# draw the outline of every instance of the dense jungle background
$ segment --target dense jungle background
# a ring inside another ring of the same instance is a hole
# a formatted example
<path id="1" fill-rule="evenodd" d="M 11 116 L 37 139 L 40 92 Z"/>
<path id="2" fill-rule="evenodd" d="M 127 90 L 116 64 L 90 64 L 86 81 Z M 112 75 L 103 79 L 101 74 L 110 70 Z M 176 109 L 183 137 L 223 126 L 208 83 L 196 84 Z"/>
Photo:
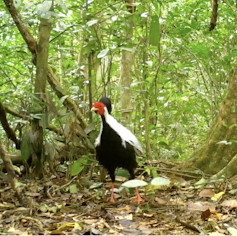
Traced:
<path id="1" fill-rule="evenodd" d="M 1 165 L 0 200 L 0 231 L 4 234 L 212 234 L 236 234 L 237 222 L 235 218 L 237 204 L 235 196 L 236 191 L 237 139 L 237 88 L 236 41 L 237 2 L 233 0 L 190 1 L 133 0 L 117 1 L 113 0 L 63 1 L 35 1 L 5 0 L 0 2 L 0 113 L 0 161 Z M 105 96 L 111 99 L 113 107 L 112 116 L 133 132 L 140 142 L 144 150 L 143 156 L 137 158 L 139 165 L 136 172 L 137 179 L 145 181 L 148 185 L 140 188 L 145 202 L 138 206 L 128 199 L 134 192 L 129 188 L 122 188 L 121 184 L 128 180 L 128 173 L 120 168 L 116 173 L 116 204 L 108 203 L 110 185 L 105 170 L 96 162 L 94 144 L 100 129 L 100 117 L 90 112 L 92 104 Z"/>

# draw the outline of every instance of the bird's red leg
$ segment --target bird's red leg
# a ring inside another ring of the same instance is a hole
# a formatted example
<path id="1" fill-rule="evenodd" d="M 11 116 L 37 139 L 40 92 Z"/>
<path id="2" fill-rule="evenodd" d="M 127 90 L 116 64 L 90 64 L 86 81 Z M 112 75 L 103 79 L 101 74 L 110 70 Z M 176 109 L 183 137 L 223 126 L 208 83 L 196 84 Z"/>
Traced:
<path id="1" fill-rule="evenodd" d="M 114 197 L 114 182 L 112 182 L 111 189 L 111 197 L 110 202 L 114 203 L 115 202 Z"/>
<path id="2" fill-rule="evenodd" d="M 135 189 L 135 190 L 137 198 L 137 202 L 139 205 L 140 202 L 144 202 L 144 199 L 142 199 L 136 186 Z"/>

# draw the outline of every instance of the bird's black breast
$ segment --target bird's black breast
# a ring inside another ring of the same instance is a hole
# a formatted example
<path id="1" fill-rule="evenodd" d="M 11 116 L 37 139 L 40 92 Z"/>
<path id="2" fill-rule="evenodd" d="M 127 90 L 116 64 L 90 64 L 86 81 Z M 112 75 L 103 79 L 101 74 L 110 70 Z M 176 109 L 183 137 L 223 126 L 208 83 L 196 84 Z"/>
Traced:
<path id="1" fill-rule="evenodd" d="M 98 161 L 106 168 L 109 170 L 114 170 L 118 167 L 122 167 L 124 168 L 132 171 L 137 165 L 135 153 L 134 148 L 132 145 L 126 142 L 126 147 L 123 146 L 121 137 L 117 134 L 117 132 L 110 127 L 105 121 L 102 116 L 103 124 L 103 130 L 101 136 L 100 144 L 96 148 L 96 152 Z"/>

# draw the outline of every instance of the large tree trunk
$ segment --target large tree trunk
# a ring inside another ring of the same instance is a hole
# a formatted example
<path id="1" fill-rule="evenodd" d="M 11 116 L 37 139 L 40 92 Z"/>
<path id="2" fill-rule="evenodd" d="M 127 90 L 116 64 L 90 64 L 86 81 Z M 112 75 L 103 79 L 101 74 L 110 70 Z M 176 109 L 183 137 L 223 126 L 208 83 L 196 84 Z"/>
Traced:
<path id="1" fill-rule="evenodd" d="M 235 71 L 231 79 L 226 96 L 223 101 L 220 109 L 216 119 L 205 141 L 193 155 L 191 159 L 186 163 L 190 166 L 194 166 L 200 169 L 206 173 L 213 174 L 220 173 L 217 175 L 223 174 L 229 177 L 236 174 L 236 168 L 233 168 L 233 164 L 235 162 L 237 151 L 237 147 L 236 143 L 237 139 L 237 129 L 236 131 L 237 123 L 237 63 L 236 66 Z"/>
<path id="2" fill-rule="evenodd" d="M 121 78 L 120 82 L 122 91 L 121 94 L 121 110 L 124 122 L 124 123 L 129 124 L 130 122 L 132 109 L 131 102 L 131 92 L 130 88 L 132 81 L 132 66 L 134 62 L 134 53 L 129 51 L 124 50 L 122 51 L 121 62 L 121 74 L 120 78 Z M 127 43 L 131 42 L 132 41 L 133 33 L 133 23 L 132 18 L 132 14 L 131 16 L 127 18 L 125 24 L 126 24 L 126 28 L 124 31 L 124 35 L 126 35 L 126 39 Z M 132 0 L 130 0 L 125 2 L 127 2 L 127 4 L 135 2 Z M 132 13 L 130 7 L 131 6 L 127 5 L 129 11 Z"/>
<path id="3" fill-rule="evenodd" d="M 35 139 L 31 139 L 33 151 L 32 158 L 35 169 L 33 173 L 38 177 L 42 172 L 42 167 L 43 161 L 42 159 L 44 155 L 43 140 L 44 133 L 43 124 L 47 121 L 46 113 L 47 115 L 45 102 L 46 100 L 45 93 L 46 87 L 46 83 L 48 71 L 47 69 L 48 65 L 48 56 L 49 40 L 51 28 L 51 24 L 47 19 L 42 19 L 40 24 L 39 35 L 39 43 L 37 57 L 36 68 L 35 91 L 35 97 L 38 99 L 34 99 L 33 108 L 36 113 L 41 115 L 41 119 L 34 118 L 32 122 L 32 131 Z"/>

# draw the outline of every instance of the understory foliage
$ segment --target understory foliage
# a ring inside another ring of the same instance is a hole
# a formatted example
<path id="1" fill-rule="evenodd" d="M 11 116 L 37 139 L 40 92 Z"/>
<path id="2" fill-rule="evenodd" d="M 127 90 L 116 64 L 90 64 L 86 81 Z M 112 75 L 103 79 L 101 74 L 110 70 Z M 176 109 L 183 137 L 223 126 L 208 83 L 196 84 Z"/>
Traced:
<path id="1" fill-rule="evenodd" d="M 80 108 L 86 121 L 89 125 L 87 131 L 90 135 L 91 142 L 93 143 L 100 126 L 98 118 L 93 116 L 91 121 L 90 104 L 90 98 L 95 102 L 105 95 L 111 97 L 113 104 L 113 115 L 120 121 L 120 96 L 122 89 L 131 89 L 132 119 L 131 124 L 126 124 L 136 135 L 144 148 L 146 143 L 145 134 L 145 122 L 149 122 L 149 137 L 153 159 L 180 159 L 188 157 L 204 139 L 216 115 L 227 88 L 229 79 L 233 73 L 236 54 L 236 7 L 234 1 L 219 2 L 218 22 L 214 30 L 209 31 L 209 27 L 212 8 L 211 1 L 171 1 L 159 1 L 145 0 L 135 1 L 135 13 L 129 13 L 125 2 L 112 0 L 104 1 L 95 0 L 81 1 L 55 1 L 55 10 L 50 16 L 53 20 L 49 50 L 49 59 L 48 63 L 55 73 L 67 96 L 71 97 Z M 33 107 L 32 103 L 36 71 L 31 54 L 16 27 L 3 2 L 0 2 L 1 25 L 0 38 L 0 101 L 6 106 L 10 107 L 23 114 L 34 116 L 41 115 L 31 113 Z M 63 129 L 67 139 L 72 133 L 72 124 L 76 123 L 73 113 L 63 106 L 65 97 L 59 99 L 47 83 L 47 123 Z M 16 1 L 17 7 L 33 36 L 37 41 L 39 26 L 39 15 L 44 13 L 39 1 L 25 1 L 20 3 Z M 133 80 L 130 88 L 121 88 L 120 83 L 121 53 L 124 49 L 134 53 L 134 63 L 132 67 Z M 29 121 L 9 115 L 7 117 L 12 127 L 22 127 L 17 129 L 17 135 L 21 135 Z M 128 17 L 132 21 L 134 29 L 132 44 L 123 33 L 126 29 Z M 0 137 L 9 151 L 15 150 L 0 126 Z M 49 143 L 55 142 L 55 134 L 49 131 L 45 131 L 45 140 Z M 149 121 L 144 119 L 145 103 L 148 107 Z M 72 147 L 76 142 L 75 138 L 71 138 L 68 144 Z M 95 133 L 90 132 L 93 128 L 92 123 L 97 124 Z M 72 155 L 69 150 L 68 156 Z"/>

